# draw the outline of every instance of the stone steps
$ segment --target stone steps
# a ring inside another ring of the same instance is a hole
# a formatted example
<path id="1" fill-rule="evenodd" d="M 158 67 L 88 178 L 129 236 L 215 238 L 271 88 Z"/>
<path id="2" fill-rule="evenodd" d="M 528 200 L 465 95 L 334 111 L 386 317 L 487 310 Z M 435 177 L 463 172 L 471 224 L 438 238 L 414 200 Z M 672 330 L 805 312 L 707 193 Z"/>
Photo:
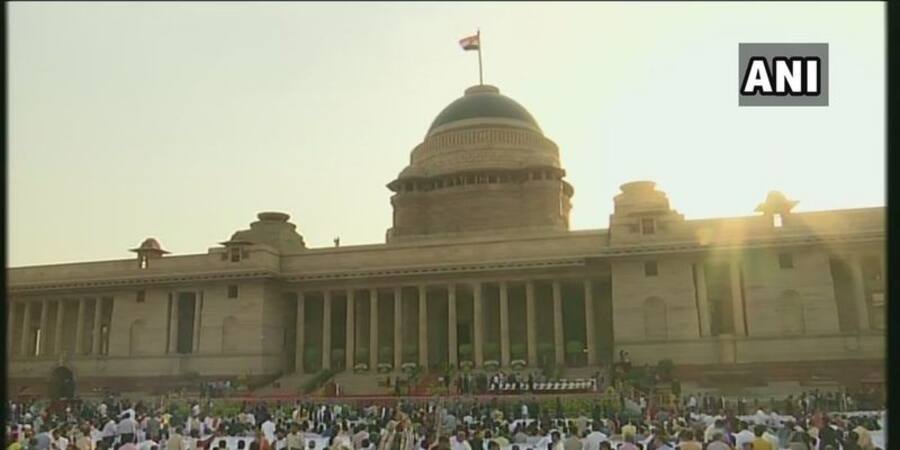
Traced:
<path id="1" fill-rule="evenodd" d="M 301 395 L 301 387 L 309 381 L 316 374 L 302 374 L 294 373 L 280 377 L 271 383 L 253 391 L 254 396 Z"/>
<path id="2" fill-rule="evenodd" d="M 392 393 L 394 389 L 384 386 L 387 377 L 390 376 L 393 384 L 397 377 L 396 373 L 384 374 L 362 373 L 358 374 L 350 372 L 345 372 L 337 375 L 333 378 L 334 382 L 338 383 L 344 396 L 351 395 L 387 395 Z"/>

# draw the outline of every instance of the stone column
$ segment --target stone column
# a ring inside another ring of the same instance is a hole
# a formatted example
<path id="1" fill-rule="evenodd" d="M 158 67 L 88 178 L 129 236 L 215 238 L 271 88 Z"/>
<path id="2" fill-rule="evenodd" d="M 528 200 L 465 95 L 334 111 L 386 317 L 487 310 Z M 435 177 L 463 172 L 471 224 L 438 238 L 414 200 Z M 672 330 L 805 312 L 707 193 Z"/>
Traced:
<path id="1" fill-rule="evenodd" d="M 419 320 L 418 332 L 419 344 L 419 361 L 421 365 L 427 368 L 428 364 L 428 351 L 427 328 L 427 289 L 425 285 L 420 285 L 418 288 L 419 312 L 418 310 Z"/>
<path id="2" fill-rule="evenodd" d="M 586 338 L 587 362 L 590 367 L 596 365 L 596 344 L 594 307 L 592 281 L 590 280 L 584 280 L 584 306 Z"/>
<path id="3" fill-rule="evenodd" d="M 451 367 L 458 367 L 458 348 L 457 325 L 457 316 L 456 295 L 455 284 L 451 282 L 448 286 L 448 347 L 449 363 Z"/>
<path id="4" fill-rule="evenodd" d="M 32 302 L 28 301 L 24 301 L 24 313 L 22 325 L 22 332 L 20 344 L 20 354 L 22 357 L 33 356 L 29 348 L 31 329 L 31 308 Z"/>
<path id="5" fill-rule="evenodd" d="M 202 326 L 202 305 L 203 297 L 202 292 L 197 292 L 194 296 L 195 300 L 194 305 L 194 314 L 192 350 L 195 353 L 199 352 L 200 342 L 200 337 Z"/>
<path id="6" fill-rule="evenodd" d="M 850 256 L 850 266 L 853 286 L 854 300 L 858 321 L 858 330 L 864 332 L 871 330 L 869 312 L 866 296 L 864 275 L 862 265 L 861 257 L 855 253 Z"/>
<path id="7" fill-rule="evenodd" d="M 305 301 L 304 292 L 297 293 L 297 298 L 296 309 L 297 307 L 296 319 L 295 372 L 298 373 L 304 373 L 305 355 Z"/>
<path id="8" fill-rule="evenodd" d="M 323 324 L 322 347 L 322 370 L 331 370 L 331 306 L 332 297 L 330 291 L 327 290 L 323 292 Z"/>
<path id="9" fill-rule="evenodd" d="M 500 336 L 501 358 L 501 367 L 508 367 L 510 362 L 509 320 L 508 293 L 508 284 L 505 282 L 500 282 L 499 299 L 500 321 Z"/>
<path id="10" fill-rule="evenodd" d="M 739 260 L 735 259 L 730 262 L 730 277 L 732 304 L 734 336 L 742 336 L 746 335 L 744 325 L 744 312 L 743 307 L 744 301 L 741 286 L 741 270 Z"/>
<path id="11" fill-rule="evenodd" d="M 62 300 L 57 300 L 57 309 L 56 322 L 54 336 L 54 353 L 58 355 L 62 355 L 62 343 L 64 324 L 64 318 L 65 302 Z"/>
<path id="12" fill-rule="evenodd" d="M 482 291 L 482 286 L 480 282 L 473 283 L 473 301 L 474 343 L 474 363 L 475 367 L 480 368 L 483 366 L 484 359 L 483 352 L 483 326 Z"/>
<path id="13" fill-rule="evenodd" d="M 40 329 L 40 339 L 37 351 L 38 356 L 44 356 L 48 351 L 49 346 L 47 342 L 48 334 L 48 319 L 49 301 L 45 299 L 41 301 L 41 309 L 39 331 Z"/>
<path id="14" fill-rule="evenodd" d="M 7 354 L 12 355 L 14 351 L 14 343 L 15 329 L 14 331 L 15 323 L 15 313 L 17 309 L 17 303 L 13 302 L 9 302 L 7 310 L 7 329 L 6 327 L 7 335 Z"/>
<path id="15" fill-rule="evenodd" d="M 177 339 L 178 335 L 179 311 L 179 303 L 177 294 L 172 294 L 171 298 L 172 300 L 172 307 L 170 311 L 171 314 L 169 320 L 169 353 L 177 353 L 178 349 Z"/>
<path id="16" fill-rule="evenodd" d="M 394 331 L 394 370 L 400 370 L 402 363 L 402 344 L 403 340 L 402 329 L 402 288 L 397 286 L 394 290 L 394 321 L 393 325 Z"/>
<path id="17" fill-rule="evenodd" d="M 83 354 L 84 328 L 84 318 L 86 306 L 85 307 L 86 301 L 84 298 L 79 298 L 78 308 L 76 322 L 76 330 L 75 343 L 73 351 L 74 356 Z"/>
<path id="18" fill-rule="evenodd" d="M 554 281 L 552 287 L 553 292 L 554 324 L 554 335 L 555 357 L 555 361 L 557 365 L 564 365 L 565 361 L 565 356 L 563 324 L 563 314 L 561 288 L 561 283 L 558 281 Z"/>
<path id="19" fill-rule="evenodd" d="M 697 295 L 699 312 L 700 328 L 700 337 L 707 337 L 711 336 L 711 320 L 705 272 L 705 265 L 702 260 L 695 264 L 696 270 L 696 275 Z"/>
<path id="20" fill-rule="evenodd" d="M 348 289 L 346 293 L 346 305 L 345 350 L 345 365 L 348 370 L 352 370 L 355 365 L 355 351 L 356 347 L 355 336 L 356 332 L 355 309 L 356 305 L 355 298 L 355 289 Z"/>
<path id="21" fill-rule="evenodd" d="M 92 354 L 99 356 L 101 348 L 101 324 L 103 299 L 99 297 L 95 299 L 94 320 L 93 326 L 92 343 Z"/>
<path id="22" fill-rule="evenodd" d="M 370 289 L 370 309 L 369 313 L 370 325 L 369 352 L 370 350 L 370 370 L 375 371 L 379 362 L 379 343 L 378 334 L 379 330 L 378 325 L 378 294 L 377 289 Z"/>
<path id="23" fill-rule="evenodd" d="M 530 368 L 536 368 L 538 365 L 537 338 L 536 327 L 535 286 L 533 281 L 530 280 L 526 282 L 526 317 L 528 364 Z"/>

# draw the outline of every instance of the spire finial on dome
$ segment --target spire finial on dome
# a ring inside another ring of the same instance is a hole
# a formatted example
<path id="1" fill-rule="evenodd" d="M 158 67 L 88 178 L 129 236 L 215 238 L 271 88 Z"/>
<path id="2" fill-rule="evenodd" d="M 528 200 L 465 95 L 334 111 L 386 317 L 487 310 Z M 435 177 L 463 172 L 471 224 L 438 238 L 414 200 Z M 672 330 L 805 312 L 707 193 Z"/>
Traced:
<path id="1" fill-rule="evenodd" d="M 798 201 L 788 200 L 786 196 L 779 191 L 770 191 L 767 195 L 765 202 L 757 206 L 755 210 L 757 212 L 761 212 L 765 214 L 787 214 L 795 207 Z"/>

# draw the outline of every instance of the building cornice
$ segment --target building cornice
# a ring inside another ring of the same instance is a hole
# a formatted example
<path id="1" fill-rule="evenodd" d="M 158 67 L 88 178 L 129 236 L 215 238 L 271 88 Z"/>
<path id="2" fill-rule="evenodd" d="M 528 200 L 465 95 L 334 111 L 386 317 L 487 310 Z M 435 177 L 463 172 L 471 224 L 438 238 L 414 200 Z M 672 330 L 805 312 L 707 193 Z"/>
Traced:
<path id="1" fill-rule="evenodd" d="M 281 272 L 256 268 L 247 270 L 140 275 L 123 277 L 76 279 L 31 283 L 9 283 L 8 292 L 12 294 L 25 294 L 65 290 L 105 289 L 232 280 L 270 279 L 293 283 L 350 280 L 369 278 L 384 278 L 488 272 L 508 270 L 512 271 L 585 266 L 588 261 L 605 260 L 625 257 L 727 251 L 793 246 L 804 246 L 878 243 L 885 239 L 884 232 L 876 230 L 832 235 L 778 235 L 732 242 L 701 243 L 695 240 L 689 241 L 619 245 L 586 250 L 582 252 L 528 259 L 510 259 L 464 263 L 396 266 L 365 270 L 325 270 L 301 273 Z"/>
<path id="2" fill-rule="evenodd" d="M 239 271 L 222 271 L 198 273 L 186 273 L 166 275 L 120 277 L 57 281 L 38 283 L 25 283 L 19 284 L 11 283 L 8 289 L 9 293 L 23 293 L 79 289 L 106 289 L 122 287 L 130 288 L 151 285 L 157 285 L 180 284 L 188 282 L 209 282 L 227 280 L 270 279 L 279 277 L 278 273 L 266 270 L 243 270 Z"/>

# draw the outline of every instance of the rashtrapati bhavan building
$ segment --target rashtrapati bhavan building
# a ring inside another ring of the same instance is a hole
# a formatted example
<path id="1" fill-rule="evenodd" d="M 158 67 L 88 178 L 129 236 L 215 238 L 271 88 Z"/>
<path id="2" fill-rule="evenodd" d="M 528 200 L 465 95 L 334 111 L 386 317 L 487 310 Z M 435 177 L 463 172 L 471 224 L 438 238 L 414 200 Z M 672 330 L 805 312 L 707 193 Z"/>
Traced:
<path id="1" fill-rule="evenodd" d="M 885 368 L 884 207 L 798 213 L 789 197 L 774 191 L 747 209 L 747 217 L 688 220 L 674 208 L 678 204 L 650 180 L 622 184 L 606 229 L 571 231 L 568 224 L 574 191 L 559 160 L 559 150 L 525 108 L 490 85 L 477 85 L 440 112 L 396 178 L 387 182 L 394 219 L 383 244 L 309 248 L 288 214 L 264 211 L 250 225 L 202 254 L 174 255 L 152 237 L 132 250 L 136 256 L 116 260 L 8 269 L 7 320 L 9 390 L 44 389 L 49 381 L 72 376 L 80 393 L 102 385 L 157 387 L 183 378 L 268 380 L 310 377 L 324 369 L 354 368 L 373 375 L 413 363 L 435 368 L 460 365 L 513 367 L 561 364 L 585 371 L 613 362 L 624 349 L 636 365 L 671 359 L 681 379 L 708 385 L 720 377 L 743 377 L 761 385 L 825 379 L 848 385 Z"/>

